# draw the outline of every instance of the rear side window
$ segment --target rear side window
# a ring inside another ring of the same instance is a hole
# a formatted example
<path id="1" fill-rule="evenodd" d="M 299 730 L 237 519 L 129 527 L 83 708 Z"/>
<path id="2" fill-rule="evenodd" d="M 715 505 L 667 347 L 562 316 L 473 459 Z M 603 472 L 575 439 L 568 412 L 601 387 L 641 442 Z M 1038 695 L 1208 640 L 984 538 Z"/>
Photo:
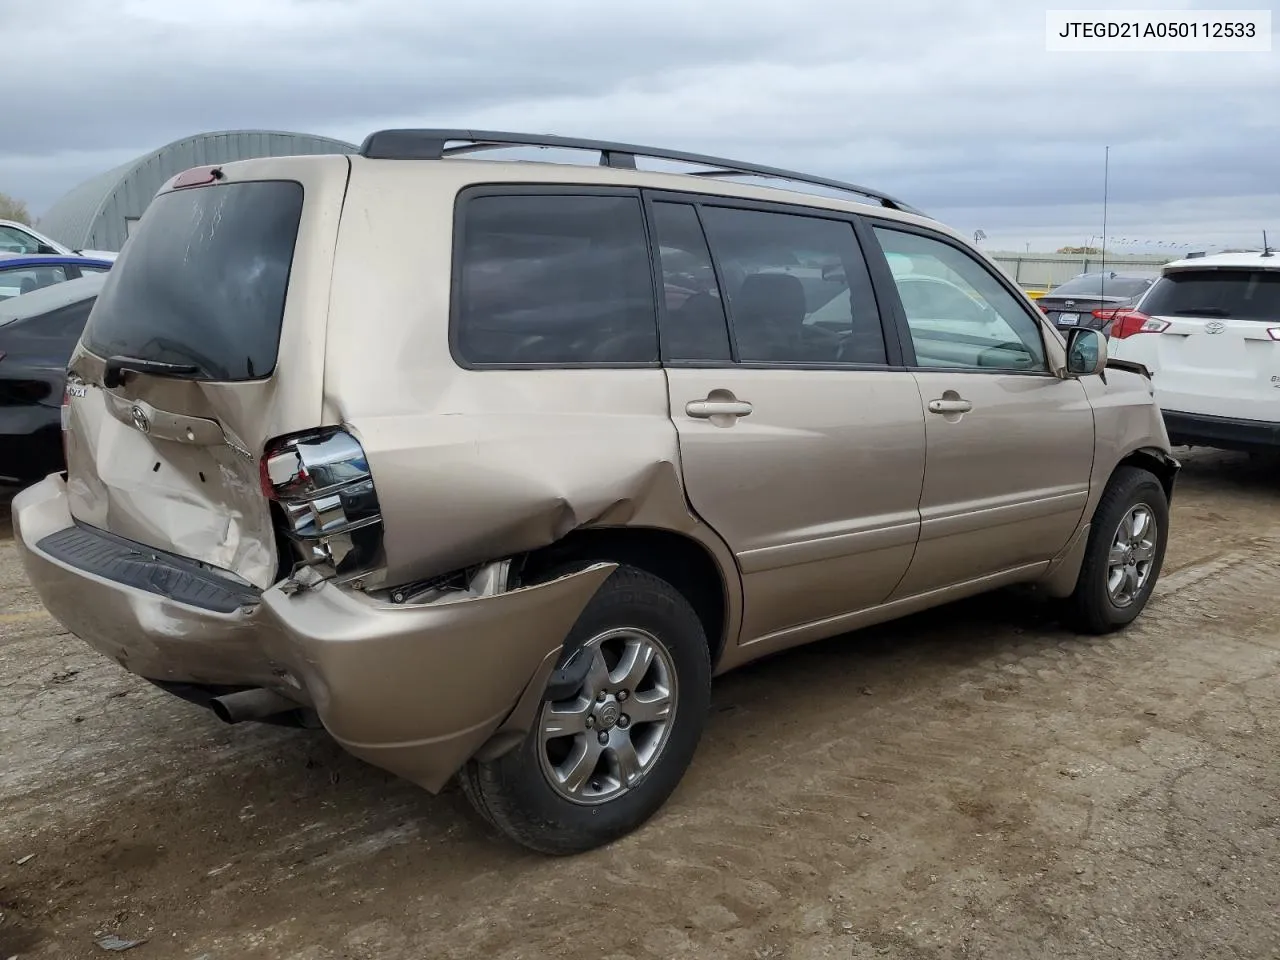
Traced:
<path id="1" fill-rule="evenodd" d="M 656 306 L 647 242 L 639 198 L 632 196 L 543 195 L 509 194 L 471 197 L 463 201 L 453 338 L 456 357 L 465 364 L 506 366 L 656 363 L 658 359 Z"/>
<path id="2" fill-rule="evenodd" d="M 303 188 L 296 182 L 266 181 L 234 183 L 177 190 L 155 198 L 114 268 L 110 270 L 84 335 L 85 347 L 102 358 L 118 356 L 195 366 L 197 378 L 224 382 L 268 377 L 276 364 L 287 287 L 303 204 Z"/>
<path id="3" fill-rule="evenodd" d="M 70 279 L 64 266 L 42 266 L 40 267 L 23 267 L 6 270 L 0 269 L 0 299 L 7 299 L 60 283 Z"/>
<path id="4" fill-rule="evenodd" d="M 1220 318 L 1274 323 L 1280 320 L 1280 270 L 1273 271 L 1216 269 L 1173 272 L 1161 278 L 1141 303 L 1141 310 L 1148 315 Z"/>
<path id="5" fill-rule="evenodd" d="M 1102 274 L 1091 274 L 1073 278 L 1051 291 L 1053 296 L 1075 297 L 1080 298 L 1103 296 L 1111 297 L 1132 298 L 1141 294 L 1152 284 L 1153 280 L 1145 278 L 1108 276 L 1104 278 Z"/>
<path id="6" fill-rule="evenodd" d="M 745 362 L 841 364 L 885 364 L 886 356 L 879 316 L 866 266 L 851 223 L 808 216 L 724 207 L 707 207 L 700 210 L 710 244 L 722 276 L 739 360 Z"/>

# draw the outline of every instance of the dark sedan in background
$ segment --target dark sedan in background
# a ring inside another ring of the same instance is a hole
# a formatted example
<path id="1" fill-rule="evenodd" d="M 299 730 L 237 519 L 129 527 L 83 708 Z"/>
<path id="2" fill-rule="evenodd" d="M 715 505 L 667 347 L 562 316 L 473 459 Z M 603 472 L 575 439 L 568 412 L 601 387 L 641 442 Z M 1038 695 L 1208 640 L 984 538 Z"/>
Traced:
<path id="1" fill-rule="evenodd" d="M 23 486 L 63 469 L 61 414 L 66 366 L 83 330 L 90 311 L 106 278 L 103 273 L 66 281 L 0 302 L 0 484 Z"/>
<path id="2" fill-rule="evenodd" d="M 1132 306 L 1158 278 L 1157 274 L 1100 272 L 1082 274 L 1064 283 L 1037 300 L 1037 304 L 1059 330 L 1065 331 L 1077 326 L 1098 329 L 1109 335 L 1111 317 L 1115 310 Z"/>

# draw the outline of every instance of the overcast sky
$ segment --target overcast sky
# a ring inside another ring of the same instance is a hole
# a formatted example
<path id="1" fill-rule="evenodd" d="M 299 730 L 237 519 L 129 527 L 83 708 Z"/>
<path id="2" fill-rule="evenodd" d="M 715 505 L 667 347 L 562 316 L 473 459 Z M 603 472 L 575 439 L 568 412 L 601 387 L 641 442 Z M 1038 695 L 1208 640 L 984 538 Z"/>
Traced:
<path id="1" fill-rule="evenodd" d="M 1136 250 L 1162 241 L 1196 248 L 1259 243 L 1263 227 L 1280 240 L 1280 52 L 1248 54 L 1074 54 L 1045 52 L 1045 5 L 1025 0 L 535 0 L 143 0 L 0 1 L 4 98 L 0 118 L 0 189 L 26 201 L 36 216 L 79 181 L 191 133 L 230 128 L 268 128 L 329 135 L 356 142 L 381 125 L 433 125 L 524 130 L 649 143 L 791 167 L 879 187 L 966 231 L 985 230 L 989 249 L 1042 249 L 1086 242 L 1101 231 L 1104 143 L 1111 148 L 1109 234 Z M 1126 7 L 1244 7 L 1276 9 L 1278 0 L 1225 3 L 1131 3 Z"/>

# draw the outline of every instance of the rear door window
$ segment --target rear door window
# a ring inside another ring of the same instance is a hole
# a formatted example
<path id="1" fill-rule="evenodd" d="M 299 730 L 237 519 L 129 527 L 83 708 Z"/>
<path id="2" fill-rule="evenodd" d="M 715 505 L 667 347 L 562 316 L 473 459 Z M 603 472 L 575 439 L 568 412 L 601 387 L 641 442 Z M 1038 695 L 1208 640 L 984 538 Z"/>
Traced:
<path id="1" fill-rule="evenodd" d="M 289 276 L 303 205 L 303 187 L 292 180 L 230 183 L 177 190 L 155 198 L 116 266 L 110 270 L 84 335 L 85 348 L 105 359 L 117 356 L 196 366 L 195 378 L 219 381 L 251 380 L 268 376 L 275 369 Z"/>
<path id="2" fill-rule="evenodd" d="M 705 206 L 700 213 L 725 286 L 739 362 L 822 364 L 885 364 L 886 356 L 882 330 L 869 275 L 851 222 L 733 207 Z"/>
<path id="3" fill-rule="evenodd" d="M 454 354 L 461 363 L 479 366 L 512 366 L 650 364 L 658 362 L 656 302 L 643 216 L 638 195 L 516 194 L 467 196 L 463 201 L 453 335 Z"/>
<path id="4" fill-rule="evenodd" d="M 1274 323 L 1280 322 L 1280 270 L 1210 269 L 1171 272 L 1158 280 L 1141 304 L 1142 312 L 1154 316 L 1215 318 Z"/>

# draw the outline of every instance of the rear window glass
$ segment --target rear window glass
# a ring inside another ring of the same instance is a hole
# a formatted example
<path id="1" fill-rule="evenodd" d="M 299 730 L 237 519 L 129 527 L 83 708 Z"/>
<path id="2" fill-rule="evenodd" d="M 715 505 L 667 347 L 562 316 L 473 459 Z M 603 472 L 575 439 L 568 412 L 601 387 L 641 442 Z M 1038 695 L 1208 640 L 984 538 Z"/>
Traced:
<path id="1" fill-rule="evenodd" d="M 1204 317 L 1273 322 L 1280 320 L 1280 271 L 1238 270 L 1184 270 L 1171 273 L 1160 279 L 1142 303 L 1141 310 L 1148 315 Z"/>
<path id="2" fill-rule="evenodd" d="M 465 201 L 454 335 L 459 360 L 473 364 L 513 365 L 651 363 L 658 359 L 656 307 L 647 243 L 639 200 L 633 196 L 524 195 L 476 196 Z"/>
<path id="3" fill-rule="evenodd" d="M 80 337 L 93 304 L 92 299 L 68 305 L 40 314 L 22 318 L 0 325 L 0 352 L 16 357 L 29 356 L 56 356 L 64 362 L 70 355 Z"/>
<path id="4" fill-rule="evenodd" d="M 195 366 L 200 379 L 227 381 L 267 377 L 275 368 L 289 274 L 303 205 L 303 187 L 295 182 L 270 181 L 237 183 L 178 190 L 155 198 L 107 279 L 84 334 L 85 347 L 103 358 L 118 356 Z"/>
<path id="5" fill-rule="evenodd" d="M 65 339 L 71 347 L 80 338 L 95 300 L 91 298 L 84 301 L 68 305 L 38 316 L 19 322 L 25 332 L 32 335 Z"/>
<path id="6" fill-rule="evenodd" d="M 1071 279 L 1052 291 L 1053 296 L 1065 296 L 1086 297 L 1103 295 L 1127 298 L 1136 297 L 1147 289 L 1152 283 L 1152 279 L 1127 277 L 1104 277 L 1100 274 L 1082 276 Z"/>

